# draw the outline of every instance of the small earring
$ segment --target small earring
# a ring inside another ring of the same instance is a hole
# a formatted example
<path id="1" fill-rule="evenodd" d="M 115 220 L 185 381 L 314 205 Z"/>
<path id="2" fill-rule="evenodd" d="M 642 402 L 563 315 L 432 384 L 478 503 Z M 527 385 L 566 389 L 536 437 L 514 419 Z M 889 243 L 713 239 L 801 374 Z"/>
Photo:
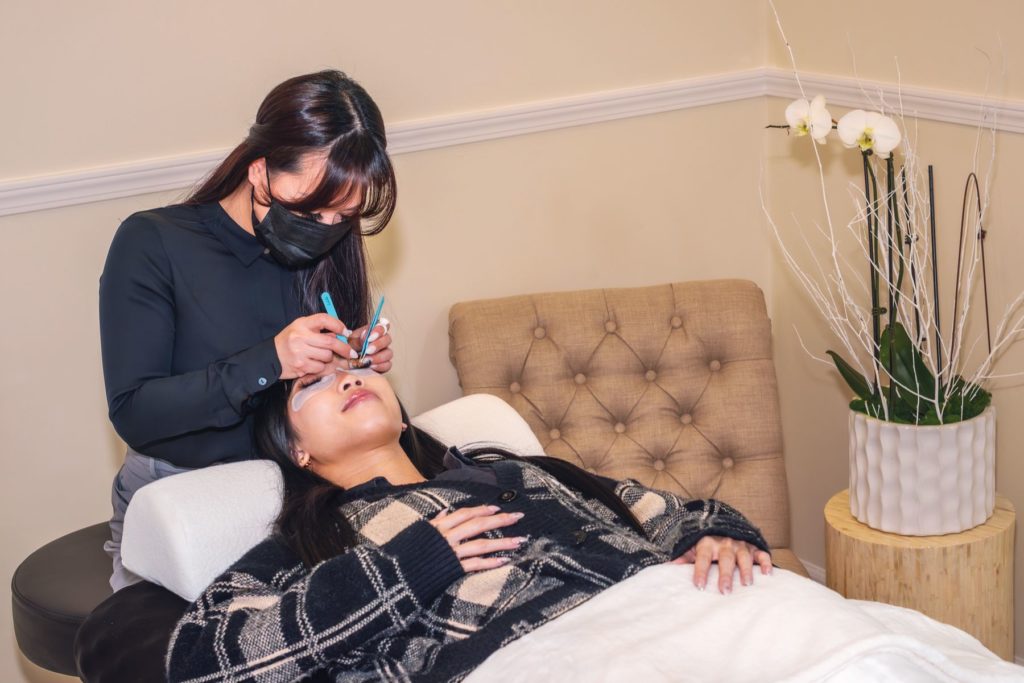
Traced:
<path id="1" fill-rule="evenodd" d="M 407 424 L 403 422 L 401 427 L 401 431 L 405 432 L 408 428 L 408 424 Z"/>

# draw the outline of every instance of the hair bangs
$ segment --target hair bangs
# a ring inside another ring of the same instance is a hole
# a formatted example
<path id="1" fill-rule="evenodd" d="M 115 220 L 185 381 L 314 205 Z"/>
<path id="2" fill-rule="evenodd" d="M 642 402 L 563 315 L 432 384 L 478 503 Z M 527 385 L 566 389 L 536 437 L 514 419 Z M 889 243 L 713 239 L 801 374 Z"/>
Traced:
<path id="1" fill-rule="evenodd" d="M 361 194 L 359 217 L 364 222 L 363 235 L 373 235 L 384 229 L 393 215 L 397 197 L 397 186 L 393 166 L 383 147 L 376 142 L 371 135 L 361 131 L 340 138 L 332 145 L 327 155 L 324 172 L 317 186 L 303 198 L 294 202 L 277 201 L 290 210 L 304 212 L 310 212 L 348 202 L 354 195 Z"/>

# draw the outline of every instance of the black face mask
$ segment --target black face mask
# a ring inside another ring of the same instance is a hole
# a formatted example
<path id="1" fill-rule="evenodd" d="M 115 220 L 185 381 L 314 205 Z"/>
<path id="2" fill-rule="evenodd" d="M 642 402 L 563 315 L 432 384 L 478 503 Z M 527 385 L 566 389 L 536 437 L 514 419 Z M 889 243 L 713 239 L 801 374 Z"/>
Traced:
<path id="1" fill-rule="evenodd" d="M 257 221 L 254 209 L 252 219 L 256 236 L 278 262 L 290 268 L 295 268 L 304 266 L 324 255 L 349 233 L 356 221 L 352 219 L 347 219 L 341 223 L 332 225 L 324 224 L 312 219 L 295 215 L 276 201 L 272 196 L 268 212 L 262 221 Z"/>

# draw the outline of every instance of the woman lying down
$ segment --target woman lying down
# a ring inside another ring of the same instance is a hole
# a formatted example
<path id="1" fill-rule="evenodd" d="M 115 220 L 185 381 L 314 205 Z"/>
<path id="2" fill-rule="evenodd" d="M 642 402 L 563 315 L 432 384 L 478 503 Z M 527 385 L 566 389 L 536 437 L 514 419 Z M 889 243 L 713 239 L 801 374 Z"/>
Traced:
<path id="1" fill-rule="evenodd" d="M 286 487 L 276 533 L 253 549 L 208 587 L 180 620 L 171 639 L 166 666 L 170 681 L 292 681 L 317 672 L 334 681 L 445 681 L 462 679 L 494 651 L 648 566 L 671 561 L 694 564 L 693 582 L 703 590 L 712 561 L 719 565 L 718 591 L 729 593 L 735 581 L 750 586 L 756 572 L 771 572 L 770 550 L 760 532 L 735 510 L 716 500 L 687 500 L 628 481 L 619 482 L 591 475 L 564 461 L 541 457 L 525 459 L 490 448 L 460 454 L 412 427 L 386 378 L 368 370 L 330 374 L 303 387 L 297 382 L 282 383 L 268 394 L 257 423 L 257 446 L 281 466 Z"/>

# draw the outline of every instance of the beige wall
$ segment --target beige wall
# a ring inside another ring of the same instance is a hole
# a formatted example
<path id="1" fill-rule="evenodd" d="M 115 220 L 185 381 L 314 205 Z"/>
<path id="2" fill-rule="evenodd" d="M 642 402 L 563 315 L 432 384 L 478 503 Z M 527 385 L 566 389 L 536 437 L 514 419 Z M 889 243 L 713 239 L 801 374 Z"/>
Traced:
<path id="1" fill-rule="evenodd" d="M 21 65 L 0 70 L 0 91 L 13 106 L 0 108 L 0 129 L 7 131 L 0 160 L 0 180 L 226 148 L 242 137 L 265 90 L 289 75 L 326 66 L 343 68 L 364 82 L 392 123 L 781 63 L 773 25 L 762 0 L 612 2 L 480 2 L 306 3 L 307 16 L 284 14 L 281 3 L 103 2 L 65 3 L 44 13 L 29 2 L 6 8 L 0 27 L 0 63 Z M 813 346 L 826 345 L 820 325 L 782 267 L 762 221 L 757 190 L 764 169 L 775 208 L 803 207 L 801 162 L 783 135 L 766 134 L 759 126 L 781 116 L 782 102 L 757 99 L 398 156 L 401 204 L 392 226 L 370 242 L 371 256 L 397 328 L 395 383 L 414 411 L 459 395 L 447 357 L 446 308 L 456 300 L 550 289 L 635 285 L 694 278 L 748 277 L 766 289 L 775 325 L 796 550 L 809 561 L 823 566 L 821 510 L 827 496 L 846 485 L 843 393 L 831 374 L 806 361 L 789 332 L 795 321 Z M 105 419 L 96 322 L 96 282 L 113 229 L 130 212 L 171 201 L 179 193 L 163 193 L 0 218 L 6 262 L 0 270 L 0 309 L 5 313 L 0 353 L 6 362 L 0 432 L 3 436 L 0 573 L 9 576 L 19 561 L 42 542 L 107 516 L 109 482 L 120 461 L 122 447 Z M 845 44 L 842 2 L 817 3 L 836 25 L 823 41 L 799 1 L 778 2 L 808 70 L 850 75 L 845 61 L 833 62 L 830 46 Z M 1021 160 L 1019 135 L 1001 138 L 1000 190 L 993 211 L 1009 225 L 1022 214 L 1010 192 Z M 0 681 L 49 681 L 16 653 L 7 606 L 0 613 Z M 978 91 L 984 68 L 937 69 L 922 59 L 913 84 Z M 1000 487 L 1024 510 L 1021 470 L 1013 471 L 1014 419 L 1000 422 Z M 996 15 L 978 22 L 978 34 L 945 36 L 946 48 L 969 56 L 1009 20 Z M 1005 249 L 992 265 L 1000 302 L 1024 286 L 1013 273 L 1011 230 L 1005 230 Z M 909 83 L 906 60 L 931 50 L 927 35 L 943 31 L 938 13 L 930 14 L 920 38 L 898 51 Z M 895 53 L 866 28 L 850 34 L 867 51 Z M 1020 411 L 1020 391 L 1010 389 L 995 398 L 1004 415 Z M 869 75 L 860 57 L 863 76 L 892 81 L 881 57 Z M 1006 0 L 987 4 L 1008 14 L 1015 5 Z M 1007 73 L 1022 74 L 1019 55 Z M 940 163 L 953 177 L 954 157 Z M 940 2 L 954 12 L 963 3 Z"/>
<path id="2" fill-rule="evenodd" d="M 1024 5 L 1010 1 L 979 3 L 866 0 L 849 16 L 849 3 L 833 0 L 816 3 L 813 12 L 801 0 L 775 0 L 800 70 L 852 77 L 854 57 L 861 78 L 895 83 L 897 56 L 904 84 L 980 94 L 986 91 L 1020 99 L 1024 94 L 1024 52 L 1011 27 L 1024 25 Z M 847 390 L 831 368 L 812 362 L 799 346 L 794 326 L 814 353 L 837 347 L 821 320 L 776 252 L 771 302 L 780 387 L 795 550 L 805 560 L 824 567 L 824 529 L 821 511 L 832 494 L 847 486 Z M 1019 266 L 1024 247 L 1024 209 L 1019 188 L 1024 172 L 1024 136 L 1000 133 L 995 137 L 996 161 L 991 180 L 988 252 L 990 304 L 995 320 L 1024 286 L 1024 275 Z M 978 130 L 971 127 L 921 122 L 917 146 L 923 163 L 934 163 L 937 181 L 938 246 L 945 276 L 943 314 L 948 324 L 963 181 L 970 170 Z M 818 204 L 816 163 L 805 139 L 789 139 L 779 130 L 765 137 L 765 170 L 770 179 L 773 212 L 793 244 L 797 229 L 788 216 L 794 211 L 807 228 L 823 216 L 814 208 Z M 1019 379 L 998 383 L 993 400 L 1001 417 L 997 429 L 997 489 L 1024 512 L 1024 462 L 1018 450 L 1024 436 L 1024 393 Z M 837 139 L 821 150 L 840 227 L 853 215 L 844 187 L 846 183 L 861 184 L 861 167 L 856 151 L 842 149 Z M 1024 543 L 1016 543 L 1016 655 L 1024 655 Z M 770 65 L 787 68 L 789 59 L 771 16 L 766 37 Z M 996 371 L 1017 372 L 1024 370 L 1024 345 L 1007 352 Z M 782 122 L 786 101 L 771 99 L 768 104 L 772 122 Z M 979 170 L 987 170 L 989 141 L 983 136 Z M 835 119 L 847 110 L 832 108 Z"/>

